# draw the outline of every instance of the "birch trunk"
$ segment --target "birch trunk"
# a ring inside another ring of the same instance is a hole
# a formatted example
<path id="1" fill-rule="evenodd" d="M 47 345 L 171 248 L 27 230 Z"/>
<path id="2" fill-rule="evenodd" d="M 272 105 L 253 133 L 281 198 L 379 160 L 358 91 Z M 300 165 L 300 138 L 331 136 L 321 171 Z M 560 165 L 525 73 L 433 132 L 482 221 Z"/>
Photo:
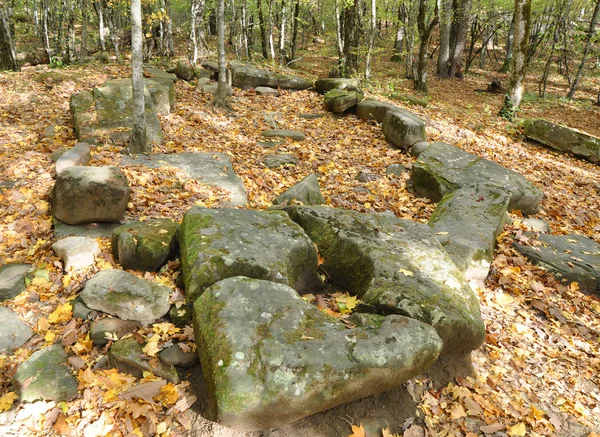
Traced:
<path id="1" fill-rule="evenodd" d="M 586 40 L 582 57 L 581 61 L 579 65 L 574 79 L 567 95 L 567 99 L 572 99 L 578 86 L 582 76 L 585 65 L 586 60 L 590 51 L 595 33 L 595 29 L 598 19 L 598 15 L 600 7 L 600 0 L 598 0 L 596 3 L 590 23 L 590 26 L 586 36 Z"/>
<path id="2" fill-rule="evenodd" d="M 449 77 L 449 70 L 448 65 L 450 57 L 450 36 L 452 24 L 452 0 L 441 0 L 440 17 L 440 45 L 437 63 L 437 75 L 441 77 Z"/>
<path id="3" fill-rule="evenodd" d="M 365 77 L 368 81 L 371 76 L 371 59 L 377 27 L 376 14 L 376 0 L 371 0 L 371 9 L 370 26 L 370 30 L 368 46 L 365 63 Z"/>
<path id="4" fill-rule="evenodd" d="M 142 25 L 141 0 L 131 0 L 131 33 L 132 59 L 131 63 L 132 73 L 132 124 L 131 137 L 129 147 L 130 153 L 148 153 L 152 151 L 147 139 L 145 124 L 145 102 L 144 89 L 143 66 L 143 44 Z"/>

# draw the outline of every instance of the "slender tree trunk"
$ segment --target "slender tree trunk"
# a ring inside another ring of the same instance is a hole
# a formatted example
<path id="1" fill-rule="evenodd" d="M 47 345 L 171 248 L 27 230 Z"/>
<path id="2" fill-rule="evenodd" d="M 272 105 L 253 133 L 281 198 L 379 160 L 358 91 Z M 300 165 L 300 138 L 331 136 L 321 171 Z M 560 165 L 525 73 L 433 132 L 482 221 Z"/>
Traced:
<path id="1" fill-rule="evenodd" d="M 291 47 L 291 52 L 290 59 L 288 59 L 288 63 L 292 62 L 296 59 L 297 43 L 298 30 L 299 26 L 300 19 L 299 14 L 300 16 L 300 0 L 296 0 L 294 9 L 293 22 L 292 38 Z"/>
<path id="2" fill-rule="evenodd" d="M 509 90 L 505 98 L 503 107 L 501 110 L 500 115 L 510 120 L 513 120 L 518 109 L 523 95 L 523 86 L 525 74 L 525 60 L 529 38 L 529 34 L 531 11 L 531 0 L 515 0 L 514 37 L 515 48 L 511 65 Z"/>
<path id="3" fill-rule="evenodd" d="M 464 49 L 469 23 L 471 8 L 471 0 L 460 0 L 459 7 L 456 19 L 456 33 L 453 46 L 450 53 L 450 66 L 449 73 L 450 77 L 454 77 L 460 75 L 462 63 L 462 56 Z"/>
<path id="4" fill-rule="evenodd" d="M 81 42 L 80 57 L 80 61 L 84 60 L 88 53 L 87 49 L 88 27 L 89 16 L 88 11 L 88 0 L 82 0 L 81 6 L 82 10 L 82 25 Z"/>
<path id="5" fill-rule="evenodd" d="M 281 17 L 279 37 L 279 59 L 282 64 L 286 58 L 285 47 L 286 36 L 287 14 L 287 0 L 282 0 L 281 5 Z"/>
<path id="6" fill-rule="evenodd" d="M 171 0 L 165 0 L 165 5 L 166 17 L 164 21 L 164 25 L 166 29 L 165 40 L 165 52 L 166 56 L 170 57 L 174 56 L 173 36 L 172 21 L 172 11 Z"/>
<path id="7" fill-rule="evenodd" d="M 368 46 L 365 63 L 365 77 L 368 81 L 371 76 L 371 59 L 377 27 L 376 1 L 377 0 L 371 0 L 371 6 L 370 29 Z"/>
<path id="8" fill-rule="evenodd" d="M 275 52 L 272 27 L 273 28 L 273 0 L 268 0 L 268 39 L 269 51 L 270 59 L 273 60 L 275 59 Z"/>
<path id="9" fill-rule="evenodd" d="M 217 40 L 218 52 L 218 65 L 219 69 L 218 76 L 218 83 L 212 104 L 216 107 L 231 109 L 227 96 L 228 91 L 226 62 L 225 53 L 225 31 L 224 0 L 218 0 L 217 9 L 217 34 L 218 42 Z"/>
<path id="10" fill-rule="evenodd" d="M 507 37 L 506 50 L 506 55 L 505 60 L 502 66 L 498 72 L 504 73 L 508 72 L 510 68 L 512 62 L 514 42 L 514 13 L 511 21 Z"/>
<path id="11" fill-rule="evenodd" d="M 341 15 L 342 13 L 340 9 L 340 0 L 334 0 L 334 10 L 336 26 L 336 43 L 338 54 L 338 71 L 341 76 L 346 68 L 346 62 L 344 46 L 342 17 Z"/>
<path id="12" fill-rule="evenodd" d="M 419 58 L 416 73 L 414 79 L 414 88 L 419 91 L 424 93 L 428 93 L 427 80 L 428 48 L 432 33 L 439 21 L 437 2 L 433 19 L 428 23 L 426 23 L 427 4 L 427 0 L 420 0 L 417 22 L 420 39 L 419 54 Z"/>
<path id="13" fill-rule="evenodd" d="M 262 7 L 262 0 L 257 0 L 257 7 L 258 15 L 261 40 L 262 55 L 264 59 L 268 59 L 269 55 L 269 44 L 267 34 L 265 27 L 265 21 L 263 12 Z"/>
<path id="14" fill-rule="evenodd" d="M 449 69 L 448 65 L 450 57 L 450 36 L 452 24 L 452 0 L 441 0 L 440 19 L 440 45 L 437 62 L 437 67 L 436 71 L 438 76 L 443 77 L 449 77 Z"/>
<path id="15" fill-rule="evenodd" d="M 49 10 L 48 12 L 49 7 L 48 0 L 43 0 L 42 5 L 42 40 L 43 46 L 47 56 L 48 62 L 52 62 L 52 52 L 50 47 L 49 34 L 49 16 L 48 18 Z"/>
<path id="16" fill-rule="evenodd" d="M 104 10 L 103 6 L 102 1 L 97 1 L 93 4 L 95 9 L 98 17 L 99 39 L 100 46 L 102 51 L 106 51 L 106 46 L 104 28 L 105 30 L 104 17 Z"/>
<path id="17" fill-rule="evenodd" d="M 344 10 L 344 47 L 346 63 L 346 70 L 341 74 L 346 77 L 349 77 L 358 72 L 359 62 L 360 28 L 360 12 L 362 8 L 361 0 L 354 0 L 353 4 L 347 6 Z"/>
<path id="18" fill-rule="evenodd" d="M 111 7 L 107 7 L 106 12 L 108 25 L 110 34 L 109 33 L 111 43 L 115 52 L 115 55 L 120 62 L 123 62 L 119 59 L 121 58 L 119 44 L 119 39 L 117 33 L 117 27 L 115 22 L 114 11 Z"/>
<path id="19" fill-rule="evenodd" d="M 75 5 L 74 7 L 75 0 L 68 0 L 68 10 L 67 31 L 66 58 L 69 63 L 74 60 L 75 48 L 75 31 L 74 27 L 75 23 Z"/>
<path id="20" fill-rule="evenodd" d="M 578 85 L 581 79 L 584 69 L 586 60 L 590 51 L 595 33 L 595 29 L 598 19 L 598 15 L 600 7 L 600 0 L 598 0 L 596 3 L 590 23 L 590 26 L 586 36 L 586 40 L 583 53 L 582 58 L 566 98 L 572 99 L 574 95 Z"/>
<path id="21" fill-rule="evenodd" d="M 242 38 L 242 45 L 244 52 L 246 58 L 250 59 L 250 48 L 248 22 L 247 0 L 242 0 L 241 10 Z"/>
<path id="22" fill-rule="evenodd" d="M 394 44 L 394 48 L 395 52 L 401 54 L 402 52 L 406 30 L 407 10 L 406 5 L 403 1 L 398 7 L 398 12 L 397 21 L 398 19 L 396 35 Z"/>
<path id="23" fill-rule="evenodd" d="M 19 71 L 20 69 L 17 62 L 16 57 L 15 41 L 12 32 L 12 25 L 11 21 L 12 15 L 8 5 L 0 5 L 0 71 L 8 70 Z"/>
<path id="24" fill-rule="evenodd" d="M 132 73 L 132 129 L 129 150 L 132 153 L 147 153 L 151 152 L 151 147 L 147 140 L 145 113 L 144 79 L 143 74 L 143 42 L 142 25 L 141 0 L 131 0 L 131 35 L 132 59 L 131 63 Z"/>
<path id="25" fill-rule="evenodd" d="M 414 65 L 414 54 L 415 32 L 415 20 L 418 13 L 418 2 L 415 0 L 410 0 L 409 6 L 407 23 L 406 44 L 405 69 L 405 78 L 414 78 L 414 73 L 413 69 Z M 414 11 L 416 6 L 416 12 Z"/>
<path id="26" fill-rule="evenodd" d="M 188 58 L 191 64 L 192 65 L 196 65 L 198 58 L 198 43 L 196 35 L 197 14 L 198 14 L 199 5 L 197 0 L 191 0 L 190 11 L 191 18 L 190 25 L 190 31 L 188 41 Z"/>

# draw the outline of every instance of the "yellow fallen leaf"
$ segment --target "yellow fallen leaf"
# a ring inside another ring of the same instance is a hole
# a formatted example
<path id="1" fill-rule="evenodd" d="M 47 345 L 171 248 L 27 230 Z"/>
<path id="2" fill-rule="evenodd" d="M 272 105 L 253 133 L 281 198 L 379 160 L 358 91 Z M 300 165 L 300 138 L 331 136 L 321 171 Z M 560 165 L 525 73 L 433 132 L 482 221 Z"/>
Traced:
<path id="1" fill-rule="evenodd" d="M 0 412 L 3 412 L 9 410 L 16 399 L 18 399 L 18 395 L 14 392 L 8 392 L 6 393 L 0 397 Z"/>
<path id="2" fill-rule="evenodd" d="M 524 423 L 523 422 L 519 422 L 519 423 L 510 427 L 508 431 L 509 435 L 513 437 L 522 437 L 526 435 L 526 427 Z"/>
<path id="3" fill-rule="evenodd" d="M 152 357 L 156 356 L 156 355 L 160 350 L 158 346 L 158 342 L 161 338 L 159 334 L 154 334 L 148 341 L 146 345 L 142 348 L 142 351 L 147 355 Z"/>
<path id="4" fill-rule="evenodd" d="M 177 389 L 171 382 L 161 387 L 160 392 L 159 399 L 164 405 L 168 406 L 172 405 L 176 403 L 179 397 Z"/>
<path id="5" fill-rule="evenodd" d="M 398 271 L 406 276 L 412 277 L 414 276 L 413 272 L 409 271 L 410 270 L 402 269 L 402 268 Z"/>
<path id="6" fill-rule="evenodd" d="M 44 337 L 45 341 L 49 343 L 53 342 L 56 336 L 56 334 L 55 333 L 51 331 L 47 331 L 47 332 Z"/>
<path id="7" fill-rule="evenodd" d="M 157 425 L 156 432 L 159 434 L 164 434 L 167 430 L 167 425 L 165 422 L 161 422 Z"/>
<path id="8" fill-rule="evenodd" d="M 52 324 L 69 321 L 72 317 L 72 305 L 68 302 L 61 305 L 59 304 L 56 308 L 48 317 L 48 322 Z"/>
<path id="9" fill-rule="evenodd" d="M 352 433 L 349 437 L 365 437 L 365 432 L 364 428 L 361 423 L 359 426 L 351 425 Z"/>

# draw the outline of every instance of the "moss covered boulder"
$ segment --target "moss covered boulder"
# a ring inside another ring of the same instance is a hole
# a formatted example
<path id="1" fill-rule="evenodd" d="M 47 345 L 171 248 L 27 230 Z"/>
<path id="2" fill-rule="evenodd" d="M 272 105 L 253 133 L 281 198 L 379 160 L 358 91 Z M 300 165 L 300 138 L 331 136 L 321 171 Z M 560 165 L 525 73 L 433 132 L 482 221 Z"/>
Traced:
<path id="1" fill-rule="evenodd" d="M 350 90 L 333 88 L 324 95 L 324 102 L 328 111 L 335 113 L 342 113 L 353 108 L 363 100 L 364 96 L 363 92 L 359 90 Z"/>
<path id="2" fill-rule="evenodd" d="M 332 283 L 359 297 L 373 311 L 386 314 L 401 314 L 432 325 L 444 341 L 444 351 L 448 353 L 466 352 L 478 348 L 484 340 L 485 328 L 481 317 L 478 299 L 466 282 L 463 276 L 436 238 L 428 226 L 383 214 L 367 214 L 325 207 L 294 206 L 286 208 L 292 219 L 302 227 L 317 245 L 324 260 L 322 267 Z"/>
<path id="3" fill-rule="evenodd" d="M 469 153 L 457 147 L 441 142 L 435 142 L 430 144 L 428 148 L 421 153 L 413 167 L 412 177 L 415 191 L 420 195 L 428 198 L 435 202 L 440 201 L 444 195 L 463 187 L 483 183 L 491 185 L 506 191 L 510 197 L 508 211 L 519 210 L 524 214 L 533 214 L 539 211 L 540 205 L 543 198 L 543 192 L 519 173 L 509 170 L 497 163 Z"/>
<path id="4" fill-rule="evenodd" d="M 325 203 L 325 201 L 320 190 L 319 182 L 317 177 L 313 172 L 278 196 L 273 201 L 273 205 L 289 205 L 296 202 L 300 202 L 305 205 L 320 205 Z"/>
<path id="5" fill-rule="evenodd" d="M 224 279 L 208 289 L 194 304 L 194 327 L 203 373 L 206 381 L 214 419 L 224 425 L 243 430 L 269 429 L 287 424 L 323 410 L 396 387 L 430 367 L 437 358 L 442 346 L 440 338 L 429 325 L 398 315 L 385 317 L 373 315 L 361 326 L 349 329 L 338 320 L 326 315 L 302 299 L 287 285 L 242 277 Z"/>
<path id="6" fill-rule="evenodd" d="M 383 120 L 388 111 L 391 111 L 400 109 L 399 107 L 393 104 L 386 102 L 382 102 L 372 98 L 368 98 L 358 104 L 356 110 L 356 114 L 358 118 L 365 120 L 374 120 L 379 123 L 383 122 Z"/>
<path id="7" fill-rule="evenodd" d="M 273 72 L 237 62 L 231 62 L 232 82 L 232 86 L 244 89 L 255 88 L 261 86 L 284 89 L 301 90 L 310 88 L 312 84 L 308 81 L 302 78 L 296 76 Z"/>
<path id="8" fill-rule="evenodd" d="M 113 269 L 99 272 L 94 277 L 87 281 L 80 295 L 83 301 L 87 307 L 113 315 L 125 320 L 137 321 L 143 324 L 149 324 L 168 313 L 170 308 L 169 299 L 171 289 L 167 286 L 156 284 L 150 281 L 142 279 L 121 270 Z"/>
<path id="9" fill-rule="evenodd" d="M 426 141 L 425 122 L 422 118 L 411 112 L 401 108 L 386 111 L 382 124 L 382 130 L 386 139 L 395 148 L 406 150 L 418 142 Z"/>
<path id="10" fill-rule="evenodd" d="M 473 288 L 482 286 L 488 274 L 493 255 L 496 239 L 509 219 L 507 212 L 509 196 L 505 191 L 490 185 L 480 184 L 473 186 L 468 186 L 445 195 L 437 205 L 435 210 L 430 219 L 429 224 L 436 237 L 462 272 Z"/>
<path id="11" fill-rule="evenodd" d="M 571 128 L 553 123 L 543 119 L 530 119 L 525 122 L 525 134 L 527 137 L 553 149 L 564 152 L 569 152 L 600 165 L 600 138 L 576 130 Z"/>
<path id="12" fill-rule="evenodd" d="M 359 79 L 353 78 L 319 78 L 315 83 L 315 90 L 320 94 L 325 94 L 329 91 L 333 89 L 356 91 L 361 89 L 361 83 Z"/>
<path id="13" fill-rule="evenodd" d="M 38 400 L 55 401 L 69 401 L 76 397 L 78 382 L 76 377 L 72 375 L 67 365 L 67 355 L 61 344 L 57 344 L 40 350 L 31 355 L 27 361 L 20 365 L 13 379 L 13 385 L 21 401 L 34 401 Z"/>
<path id="14" fill-rule="evenodd" d="M 322 285 L 317 271 L 318 267 L 317 253 L 313 243 L 299 226 L 291 221 L 284 211 L 262 211 L 231 209 L 211 209 L 196 207 L 186 213 L 181 226 L 181 260 L 187 300 L 190 305 L 209 287 L 220 280 L 234 276 L 245 276 L 287 284 L 301 293 L 317 291 Z"/>
<path id="15" fill-rule="evenodd" d="M 146 222 L 138 222 L 128 223 L 115 229 L 112 234 L 111 244 L 113 256 L 117 259 L 124 269 L 144 271 L 158 271 L 167 261 L 175 259 L 179 253 L 179 224 L 169 219 L 157 219 Z"/>
<path id="16" fill-rule="evenodd" d="M 149 359 L 143 352 L 143 345 L 139 344 L 134 337 L 124 339 L 114 342 L 110 348 L 108 355 L 111 363 L 121 372 L 131 374 L 136 377 L 141 378 L 144 372 L 150 372 L 157 376 L 175 384 L 179 382 L 179 377 L 176 369 L 172 366 L 164 363 L 157 359 Z"/>

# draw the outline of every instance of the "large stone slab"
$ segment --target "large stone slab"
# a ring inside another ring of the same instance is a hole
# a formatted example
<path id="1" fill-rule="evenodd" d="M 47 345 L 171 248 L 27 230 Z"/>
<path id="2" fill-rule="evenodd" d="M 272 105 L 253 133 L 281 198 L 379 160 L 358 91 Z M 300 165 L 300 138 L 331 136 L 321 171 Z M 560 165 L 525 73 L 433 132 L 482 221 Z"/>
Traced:
<path id="1" fill-rule="evenodd" d="M 525 136 L 553 149 L 564 152 L 569 152 L 600 165 L 600 138 L 563 126 L 548 121 L 543 119 L 531 119 L 526 121 L 525 126 Z"/>
<path id="2" fill-rule="evenodd" d="M 124 269 L 144 271 L 157 271 L 165 264 L 179 255 L 179 224 L 169 219 L 155 219 L 147 222 L 133 222 L 120 226 L 113 231 L 111 241 L 112 253 Z"/>
<path id="3" fill-rule="evenodd" d="M 124 156 L 121 161 L 121 166 L 136 165 L 143 165 L 150 168 L 159 168 L 165 165 L 170 165 L 182 170 L 190 177 L 204 184 L 217 187 L 226 191 L 230 197 L 229 203 L 234 206 L 245 206 L 247 202 L 245 189 L 241 178 L 236 175 L 234 171 L 229 157 L 223 153 L 203 152 L 205 153 L 198 153 L 158 154 L 131 156 Z"/>
<path id="4" fill-rule="evenodd" d="M 169 287 L 139 278 L 122 270 L 113 269 L 99 272 L 92 278 L 87 281 L 80 295 L 85 305 L 92 309 L 116 316 L 122 319 L 135 321 L 145 324 L 149 324 L 168 313 L 170 308 L 169 299 L 171 291 Z"/>
<path id="5" fill-rule="evenodd" d="M 579 235 L 567 235 L 557 236 L 546 234 L 540 234 L 536 237 L 532 234 L 527 234 L 535 245 L 527 246 L 515 243 L 516 249 L 525 255 L 530 261 L 543 267 L 563 282 L 567 283 L 576 282 L 582 290 L 600 293 L 600 245 L 595 240 Z"/>
<path id="6" fill-rule="evenodd" d="M 406 150 L 418 142 L 426 141 L 425 125 L 425 121 L 415 114 L 407 110 L 399 108 L 392 111 L 387 111 L 383 119 L 382 130 L 386 139 L 396 148 Z"/>
<path id="7" fill-rule="evenodd" d="M 99 167 L 79 166 L 67 168 L 57 175 L 55 185 L 51 193 L 52 213 L 57 219 L 71 225 L 99 222 L 121 222 L 129 200 L 130 191 L 127 178 L 118 167 Z"/>
<path id="8" fill-rule="evenodd" d="M 372 315 L 364 325 L 350 329 L 303 300 L 287 285 L 241 277 L 224 279 L 208 289 L 194 304 L 194 325 L 201 363 L 215 420 L 227 426 L 243 430 L 269 429 L 287 424 L 309 415 L 357 399 L 394 388 L 430 367 L 437 358 L 442 346 L 440 339 L 434 330 L 426 324 L 397 315 L 385 317 Z"/>
<path id="9" fill-rule="evenodd" d="M 359 90 L 351 91 L 352 90 L 334 88 L 327 92 L 324 97 L 324 102 L 328 111 L 335 113 L 342 113 L 355 107 L 360 102 L 363 100 L 364 96 L 363 92 Z"/>
<path id="10" fill-rule="evenodd" d="M 13 379 L 13 385 L 22 402 L 41 400 L 58 402 L 71 400 L 76 397 L 78 382 L 76 377 L 71 374 L 67 365 L 67 355 L 61 344 L 56 344 L 32 354 L 27 361 L 20 365 Z"/>
<path id="11" fill-rule="evenodd" d="M 505 191 L 496 187 L 484 184 L 480 184 L 473 186 L 468 186 L 445 195 L 437 205 L 429 221 L 429 225 L 442 245 L 473 288 L 483 286 L 489 271 L 497 238 L 505 224 L 509 222 L 507 211 L 509 196 Z"/>
<path id="12" fill-rule="evenodd" d="M 324 261 L 321 266 L 332 283 L 359 297 L 374 311 L 385 314 L 401 314 L 432 325 L 443 340 L 445 353 L 464 352 L 478 348 L 484 340 L 485 328 L 480 314 L 479 301 L 452 260 L 435 237 L 429 226 L 383 214 L 367 214 L 325 207 L 294 206 L 286 208 L 292 219 L 302 227 L 316 244 Z"/>
<path id="13" fill-rule="evenodd" d="M 520 174 L 510 170 L 496 163 L 466 152 L 460 148 L 441 142 L 435 142 L 430 144 L 428 148 L 421 153 L 413 167 L 412 177 L 415 191 L 420 195 L 437 202 L 445 195 L 459 188 L 480 183 L 486 183 L 497 187 L 507 192 L 510 196 L 508 210 L 519 210 L 524 214 L 533 214 L 538 212 L 544 193 Z"/>
<path id="14" fill-rule="evenodd" d="M 353 78 L 319 78 L 315 83 L 315 90 L 320 94 L 325 94 L 329 91 L 333 89 L 345 90 L 354 91 L 359 91 L 361 88 L 361 84 L 359 79 Z"/>
<path id="15" fill-rule="evenodd" d="M 261 69 L 250 65 L 246 65 L 238 62 L 231 62 L 232 80 L 232 85 L 241 89 L 255 88 L 261 86 L 284 89 L 301 90 L 310 88 L 312 84 L 308 81 L 302 78 L 295 76 L 277 73 Z"/>
<path id="16" fill-rule="evenodd" d="M 0 306 L 0 320 L 2 320 L 2 324 L 0 324 L 0 354 L 4 354 L 20 347 L 33 335 L 33 331 L 29 327 L 29 326 L 22 322 L 14 312 L 7 308 Z"/>
<path id="17" fill-rule="evenodd" d="M 14 263 L 11 263 L 0 266 L 0 301 L 14 298 L 23 291 L 25 290 L 26 285 L 25 278 L 28 273 L 32 271 L 32 265 L 28 264 Z"/>
<path id="18" fill-rule="evenodd" d="M 90 158 L 90 145 L 86 143 L 81 142 L 74 145 L 75 146 L 64 153 L 57 159 L 55 168 L 57 174 L 67 168 L 75 166 L 81 166 L 85 165 L 89 162 Z"/>
<path id="19" fill-rule="evenodd" d="M 287 284 L 301 293 L 317 291 L 322 285 L 317 271 L 318 267 L 317 253 L 313 243 L 299 226 L 292 222 L 283 211 L 264 211 L 229 209 L 210 209 L 197 207 L 189 210 L 184 217 L 181 228 L 181 261 L 187 301 L 190 305 L 209 287 L 220 280 L 234 276 L 245 276 Z"/>
<path id="20" fill-rule="evenodd" d="M 392 111 L 402 109 L 397 106 L 393 104 L 376 100 L 372 98 L 368 98 L 358 104 L 356 108 L 356 116 L 361 119 L 366 120 L 374 120 L 379 123 L 383 122 L 384 118 L 388 111 Z"/>

